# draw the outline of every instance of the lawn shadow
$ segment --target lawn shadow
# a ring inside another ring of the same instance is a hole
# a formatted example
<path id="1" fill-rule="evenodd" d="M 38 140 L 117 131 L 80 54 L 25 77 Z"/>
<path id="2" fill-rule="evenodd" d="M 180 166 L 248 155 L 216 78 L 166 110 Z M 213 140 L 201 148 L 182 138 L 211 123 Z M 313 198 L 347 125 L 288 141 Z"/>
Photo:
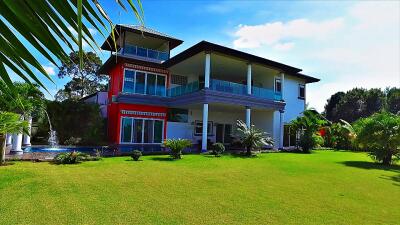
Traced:
<path id="1" fill-rule="evenodd" d="M 136 161 L 144 161 L 141 159 L 136 160 L 130 159 L 126 159 L 125 161 L 135 162 Z"/>
<path id="2" fill-rule="evenodd" d="M 345 161 L 340 163 L 346 166 L 354 167 L 358 168 L 367 169 L 371 169 L 384 170 L 389 171 L 400 172 L 400 165 L 392 165 L 388 166 L 372 162 L 362 161 Z"/>
<path id="3" fill-rule="evenodd" d="M 170 158 L 162 157 L 153 157 L 149 159 L 152 159 L 150 160 L 159 161 L 175 161 L 173 158 L 169 157 Z"/>

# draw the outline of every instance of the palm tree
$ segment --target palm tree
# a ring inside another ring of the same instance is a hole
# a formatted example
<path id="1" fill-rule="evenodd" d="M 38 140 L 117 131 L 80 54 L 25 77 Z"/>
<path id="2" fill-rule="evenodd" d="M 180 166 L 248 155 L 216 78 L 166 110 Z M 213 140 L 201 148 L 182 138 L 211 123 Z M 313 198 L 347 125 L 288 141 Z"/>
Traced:
<path id="1" fill-rule="evenodd" d="M 19 115 L 15 113 L 8 112 L 4 112 L 0 111 L 0 165 L 3 165 L 5 162 L 5 138 L 7 133 L 15 133 L 26 132 L 26 131 L 28 127 L 28 122 L 26 121 L 20 120 L 20 115 Z"/>
<path id="2" fill-rule="evenodd" d="M 80 65 L 82 69 L 83 62 L 83 42 L 86 42 L 95 51 L 99 48 L 90 31 L 89 25 L 105 38 L 104 29 L 108 34 L 110 31 L 114 43 L 110 43 L 116 47 L 114 31 L 114 25 L 101 4 L 96 0 L 67 0 L 63 1 L 57 0 L 0 0 L 0 48 L 1 52 L 0 57 L 0 80 L 3 80 L 10 89 L 14 87 L 7 68 L 28 83 L 35 82 L 47 90 L 39 77 L 34 71 L 36 69 L 49 80 L 52 80 L 40 63 L 38 61 L 38 57 L 44 57 L 53 64 L 57 66 L 59 60 L 63 62 L 68 61 L 68 51 L 74 51 L 74 46 L 78 46 L 80 59 Z M 123 10 L 128 11 L 125 5 L 127 2 L 140 24 L 144 24 L 144 15 L 141 2 L 140 0 L 136 0 L 136 4 L 131 0 L 117 0 L 115 1 Z M 22 41 L 24 39 L 29 42 L 36 51 L 41 53 L 35 56 L 24 45 Z M 87 20 L 87 25 L 81 22 Z"/>
<path id="3" fill-rule="evenodd" d="M 269 145 L 273 145 L 274 143 L 273 139 L 268 135 L 269 134 L 258 129 L 253 125 L 252 124 L 249 128 L 243 121 L 239 120 L 237 122 L 237 131 L 238 129 L 240 139 L 243 145 L 245 146 L 246 150 L 246 155 L 251 156 L 251 152 L 255 150 L 260 149 L 265 146 Z"/>

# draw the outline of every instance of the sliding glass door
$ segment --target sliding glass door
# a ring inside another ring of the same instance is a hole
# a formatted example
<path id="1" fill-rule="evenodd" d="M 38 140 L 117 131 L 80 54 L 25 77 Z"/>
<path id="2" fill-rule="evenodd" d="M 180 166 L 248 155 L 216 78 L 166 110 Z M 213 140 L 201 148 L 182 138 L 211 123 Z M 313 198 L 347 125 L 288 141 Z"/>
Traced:
<path id="1" fill-rule="evenodd" d="M 123 93 L 131 93 L 151 95 L 162 96 L 166 96 L 166 76 L 158 74 L 148 73 L 141 71 L 137 71 L 129 69 L 125 69 L 124 74 Z"/>
<path id="2" fill-rule="evenodd" d="M 121 122 L 121 143 L 155 143 L 160 144 L 163 140 L 163 134 L 164 122 L 163 120 L 134 118 L 128 117 L 122 117 Z"/>

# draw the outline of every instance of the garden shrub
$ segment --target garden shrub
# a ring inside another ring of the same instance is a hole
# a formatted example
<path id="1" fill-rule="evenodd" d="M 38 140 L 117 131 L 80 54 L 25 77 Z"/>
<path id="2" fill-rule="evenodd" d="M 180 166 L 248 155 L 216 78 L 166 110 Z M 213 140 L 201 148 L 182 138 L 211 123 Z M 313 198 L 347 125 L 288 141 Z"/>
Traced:
<path id="1" fill-rule="evenodd" d="M 212 147 L 212 152 L 210 153 L 216 157 L 220 157 L 221 155 L 225 150 L 225 146 L 221 143 L 217 142 L 218 143 L 214 143 Z"/>
<path id="2" fill-rule="evenodd" d="M 181 159 L 182 157 L 182 152 L 184 149 L 192 146 L 192 142 L 190 140 L 186 139 L 167 139 L 164 144 L 164 146 L 170 150 L 170 155 L 171 155 L 173 159 Z"/>
<path id="3" fill-rule="evenodd" d="M 55 164 L 75 164 L 84 161 L 97 161 L 101 159 L 101 157 L 99 156 L 91 156 L 88 154 L 76 151 L 71 151 L 73 152 L 66 152 L 57 154 L 54 158 L 53 161 Z"/>
<path id="4" fill-rule="evenodd" d="M 133 150 L 131 154 L 131 156 L 134 161 L 138 161 L 141 156 L 142 156 L 142 152 L 138 150 Z"/>

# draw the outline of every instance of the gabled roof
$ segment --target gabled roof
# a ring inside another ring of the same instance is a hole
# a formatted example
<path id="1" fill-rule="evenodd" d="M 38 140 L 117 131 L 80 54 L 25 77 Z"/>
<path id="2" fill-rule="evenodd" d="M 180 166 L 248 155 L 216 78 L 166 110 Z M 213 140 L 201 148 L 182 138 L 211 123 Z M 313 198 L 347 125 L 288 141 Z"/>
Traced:
<path id="1" fill-rule="evenodd" d="M 294 76 L 305 79 L 307 83 L 318 82 L 319 79 L 300 73 L 302 70 L 298 68 L 264 58 L 247 53 L 230 48 L 220 45 L 205 41 L 202 41 L 164 62 L 163 64 L 168 68 L 185 60 L 201 52 L 217 52 L 226 55 L 235 57 L 249 62 L 254 63 L 260 64 L 269 67 L 281 70 L 285 73 Z"/>
<path id="2" fill-rule="evenodd" d="M 139 25 L 117 24 L 114 29 L 115 38 L 117 39 L 122 32 L 127 31 L 139 34 L 144 34 L 142 35 L 146 36 L 162 39 L 170 42 L 170 49 L 172 49 L 183 43 L 183 41 L 163 33 L 153 29 Z M 113 46 L 108 43 L 112 43 L 112 39 L 111 34 L 110 35 L 101 46 L 101 49 L 105 50 L 114 51 L 114 46 Z"/>

